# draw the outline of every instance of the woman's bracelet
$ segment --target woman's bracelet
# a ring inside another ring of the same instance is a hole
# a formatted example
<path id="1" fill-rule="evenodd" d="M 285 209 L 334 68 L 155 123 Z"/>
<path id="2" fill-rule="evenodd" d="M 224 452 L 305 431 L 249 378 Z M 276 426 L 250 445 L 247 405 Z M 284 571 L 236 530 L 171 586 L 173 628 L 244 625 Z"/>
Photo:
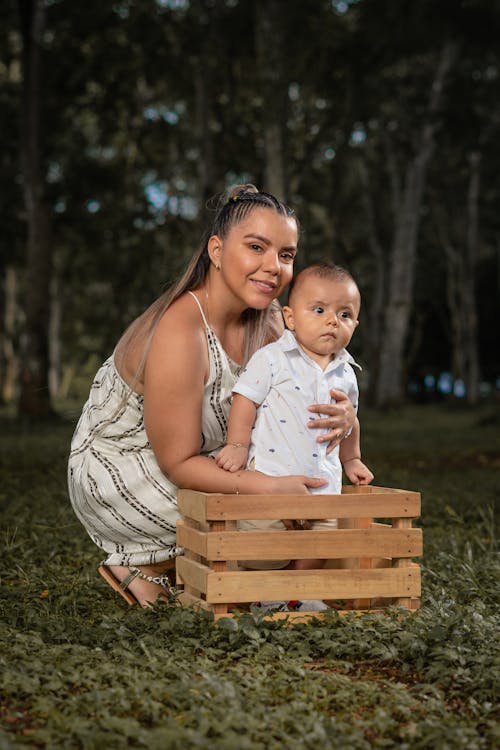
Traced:
<path id="1" fill-rule="evenodd" d="M 243 448 L 247 449 L 249 446 L 245 444 L 239 443 L 229 442 L 225 445 L 235 448 Z"/>

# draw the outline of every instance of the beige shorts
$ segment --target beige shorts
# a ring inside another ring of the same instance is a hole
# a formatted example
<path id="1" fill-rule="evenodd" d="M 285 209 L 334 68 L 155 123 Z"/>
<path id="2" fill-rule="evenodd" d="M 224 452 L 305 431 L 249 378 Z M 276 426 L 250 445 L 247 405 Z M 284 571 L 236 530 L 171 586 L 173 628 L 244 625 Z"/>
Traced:
<path id="1" fill-rule="evenodd" d="M 282 531 L 286 528 L 281 520 L 266 520 L 242 520 L 237 522 L 237 529 L 247 531 L 269 531 L 271 530 Z M 291 560 L 239 560 L 239 566 L 254 570 L 266 570 L 281 569 L 287 566 Z M 312 529 L 317 530 L 327 530 L 338 528 L 337 519 L 314 520 L 311 525 Z"/>

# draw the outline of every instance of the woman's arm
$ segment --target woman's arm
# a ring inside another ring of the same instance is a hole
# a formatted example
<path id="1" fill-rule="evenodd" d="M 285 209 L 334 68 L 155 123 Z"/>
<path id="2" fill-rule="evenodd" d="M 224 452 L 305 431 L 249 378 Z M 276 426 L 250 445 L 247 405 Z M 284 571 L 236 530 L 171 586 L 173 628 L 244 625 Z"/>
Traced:
<path id="1" fill-rule="evenodd" d="M 173 483 L 180 487 L 210 492 L 253 494 L 306 494 L 309 488 L 323 487 L 325 480 L 319 478 L 295 477 L 270 477 L 260 473 L 251 471 L 228 472 L 220 468 L 213 459 L 199 455 L 201 443 L 201 419 L 204 382 L 208 372 L 208 355 L 205 333 L 199 322 L 196 309 L 192 311 L 188 300 L 181 298 L 164 315 L 155 332 L 147 358 L 144 375 L 144 416 L 146 432 L 160 467 Z"/>
<path id="2" fill-rule="evenodd" d="M 317 439 L 318 443 L 326 442 L 330 443 L 327 450 L 327 454 L 331 452 L 335 446 L 339 444 L 354 425 L 356 417 L 356 412 L 352 403 L 348 395 L 342 391 L 332 389 L 330 392 L 331 398 L 335 400 L 335 403 L 325 404 L 314 404 L 309 407 L 309 411 L 321 414 L 322 416 L 306 424 L 311 429 L 319 428 L 328 429 L 328 432 L 320 435 Z"/>

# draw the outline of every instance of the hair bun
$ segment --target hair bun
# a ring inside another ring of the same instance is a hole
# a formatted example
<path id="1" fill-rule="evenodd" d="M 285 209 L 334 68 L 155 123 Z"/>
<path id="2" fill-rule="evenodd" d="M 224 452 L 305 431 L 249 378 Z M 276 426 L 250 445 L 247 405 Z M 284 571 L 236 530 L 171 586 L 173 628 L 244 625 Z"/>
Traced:
<path id="1" fill-rule="evenodd" d="M 248 194 L 258 194 L 259 192 L 258 188 L 254 185 L 250 183 L 232 186 L 226 193 L 225 196 L 224 204 Z"/>

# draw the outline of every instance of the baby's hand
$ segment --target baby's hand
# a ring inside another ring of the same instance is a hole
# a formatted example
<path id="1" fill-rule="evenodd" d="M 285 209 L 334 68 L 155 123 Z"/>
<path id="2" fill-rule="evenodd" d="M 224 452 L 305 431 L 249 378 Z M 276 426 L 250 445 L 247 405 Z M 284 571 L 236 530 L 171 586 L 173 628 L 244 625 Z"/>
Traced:
<path id="1" fill-rule="evenodd" d="M 246 467 L 246 465 L 248 454 L 248 449 L 246 446 L 239 444 L 227 444 L 220 450 L 215 459 L 218 466 L 227 471 L 234 472 Z"/>
<path id="2" fill-rule="evenodd" d="M 344 472 L 353 485 L 365 485 L 370 484 L 374 477 L 373 473 L 364 465 L 360 459 L 354 458 L 343 463 Z"/>

